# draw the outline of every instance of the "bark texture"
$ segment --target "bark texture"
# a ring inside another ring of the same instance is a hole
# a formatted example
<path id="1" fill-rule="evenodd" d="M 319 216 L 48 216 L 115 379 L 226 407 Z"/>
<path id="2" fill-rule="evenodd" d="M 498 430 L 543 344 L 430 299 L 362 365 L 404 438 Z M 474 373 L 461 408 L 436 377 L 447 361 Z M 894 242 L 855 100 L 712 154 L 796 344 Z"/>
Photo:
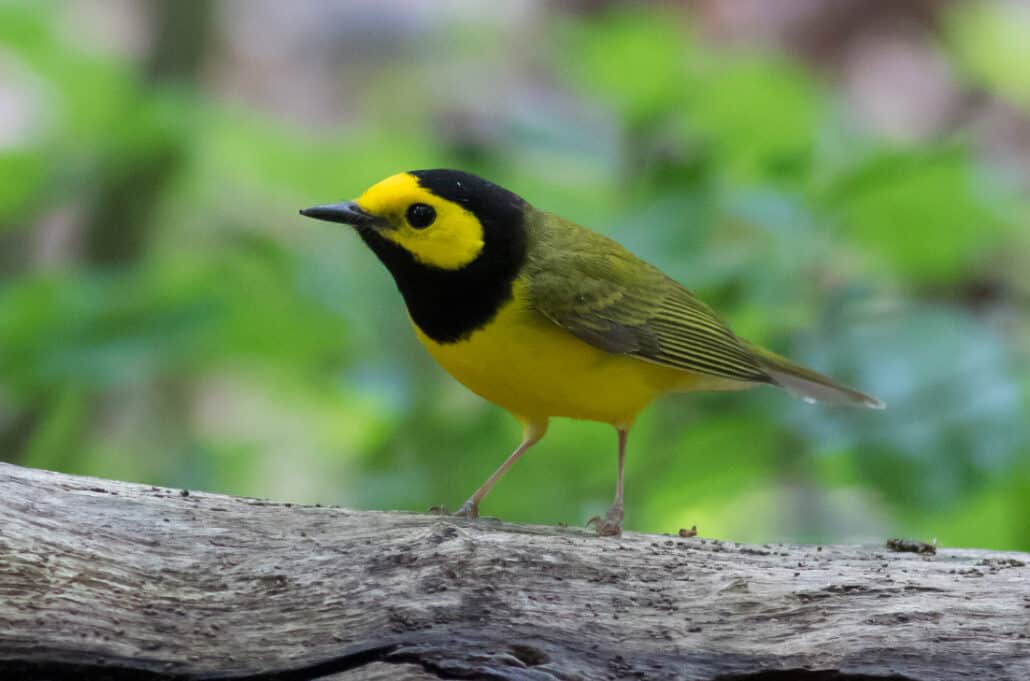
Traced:
<path id="1" fill-rule="evenodd" d="M 472 679 L 531 681 L 622 679 L 687 680 L 1030 679 L 1030 568 L 1027 554 L 945 549 L 932 556 L 853 546 L 744 545 L 707 539 L 630 534 L 620 539 L 598 538 L 586 530 L 467 521 L 435 516 L 300 506 L 63 475 L 0 464 L 0 679 L 330 679 L 337 681 Z"/>

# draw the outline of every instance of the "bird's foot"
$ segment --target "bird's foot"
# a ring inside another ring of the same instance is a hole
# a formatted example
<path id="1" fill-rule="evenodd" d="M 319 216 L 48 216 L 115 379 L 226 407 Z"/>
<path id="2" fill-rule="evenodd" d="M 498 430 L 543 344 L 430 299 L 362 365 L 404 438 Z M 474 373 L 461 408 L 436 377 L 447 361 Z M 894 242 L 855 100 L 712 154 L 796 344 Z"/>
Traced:
<path id="1" fill-rule="evenodd" d="M 478 504 L 470 498 L 452 515 L 471 519 L 479 518 Z"/>
<path id="2" fill-rule="evenodd" d="M 433 515 L 449 515 L 449 510 L 445 506 L 441 505 L 436 505 L 428 508 L 426 513 Z"/>
<path id="3" fill-rule="evenodd" d="M 597 516 L 590 519 L 587 524 L 594 526 L 598 536 L 621 536 L 622 532 L 622 523 L 624 515 L 622 504 L 616 504 L 609 508 L 604 518 Z"/>

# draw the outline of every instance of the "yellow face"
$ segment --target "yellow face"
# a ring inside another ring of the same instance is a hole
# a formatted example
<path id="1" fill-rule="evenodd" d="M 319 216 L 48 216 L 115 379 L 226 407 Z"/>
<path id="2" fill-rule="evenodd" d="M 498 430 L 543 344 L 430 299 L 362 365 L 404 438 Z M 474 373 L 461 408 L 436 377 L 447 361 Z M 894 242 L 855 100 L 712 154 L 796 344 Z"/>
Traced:
<path id="1" fill-rule="evenodd" d="M 380 235 L 402 247 L 423 264 L 449 270 L 461 269 L 476 259 L 484 247 L 484 228 L 477 217 L 460 205 L 437 196 L 421 186 L 415 175 L 401 173 L 383 180 L 366 190 L 355 202 L 367 213 L 385 219 L 389 226 L 377 230 Z"/>

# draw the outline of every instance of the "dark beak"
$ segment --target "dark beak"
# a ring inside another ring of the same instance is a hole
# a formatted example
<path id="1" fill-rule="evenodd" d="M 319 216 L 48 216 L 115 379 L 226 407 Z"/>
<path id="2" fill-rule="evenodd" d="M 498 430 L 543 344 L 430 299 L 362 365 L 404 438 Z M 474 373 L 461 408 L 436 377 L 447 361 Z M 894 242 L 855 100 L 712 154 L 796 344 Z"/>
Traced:
<path id="1" fill-rule="evenodd" d="M 356 202 L 351 201 L 334 204 L 320 205 L 298 211 L 303 216 L 321 220 L 351 225 L 355 227 L 376 227 L 385 223 L 381 218 L 368 213 L 361 209 Z"/>

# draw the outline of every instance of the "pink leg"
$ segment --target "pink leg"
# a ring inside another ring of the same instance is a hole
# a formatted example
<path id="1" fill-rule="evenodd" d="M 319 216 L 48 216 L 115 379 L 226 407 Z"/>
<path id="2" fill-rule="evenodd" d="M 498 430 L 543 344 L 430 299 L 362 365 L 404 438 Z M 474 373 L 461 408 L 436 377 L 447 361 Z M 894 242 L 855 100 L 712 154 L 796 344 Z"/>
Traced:
<path id="1" fill-rule="evenodd" d="M 624 468 L 625 452 L 628 436 L 628 430 L 622 429 L 618 429 L 618 451 L 617 480 L 616 493 L 613 505 L 622 510 L 623 504 L 624 478 Z"/>
<path id="2" fill-rule="evenodd" d="M 618 428 L 618 466 L 615 498 L 604 519 L 598 517 L 591 519 L 591 524 L 595 524 L 598 535 L 605 536 L 620 536 L 622 532 L 622 523 L 624 515 L 623 497 L 624 485 L 624 467 L 625 451 L 629 429 Z"/>
<path id="3" fill-rule="evenodd" d="M 531 424 L 526 426 L 522 442 L 505 461 L 474 493 L 461 507 L 454 515 L 470 518 L 476 518 L 480 515 L 478 508 L 481 501 L 511 467 L 530 447 L 541 439 L 546 431 L 547 427 L 546 423 L 542 426 Z"/>

